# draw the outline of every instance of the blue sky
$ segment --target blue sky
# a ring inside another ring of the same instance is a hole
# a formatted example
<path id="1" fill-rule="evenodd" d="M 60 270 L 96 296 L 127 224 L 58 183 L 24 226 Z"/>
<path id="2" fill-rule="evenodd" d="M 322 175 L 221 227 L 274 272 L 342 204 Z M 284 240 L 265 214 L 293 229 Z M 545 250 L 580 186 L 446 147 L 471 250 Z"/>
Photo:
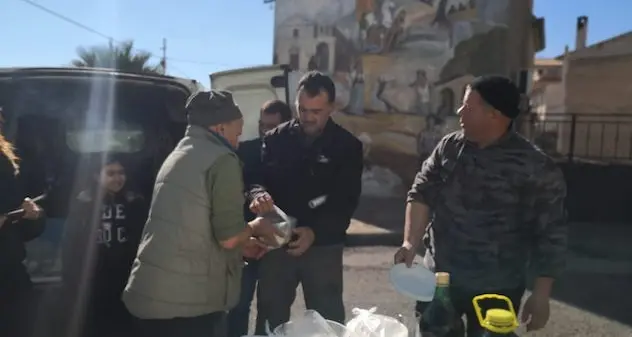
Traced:
<path id="1" fill-rule="evenodd" d="M 118 40 L 133 39 L 137 47 L 160 56 L 162 39 L 167 38 L 168 73 L 175 76 L 195 78 L 208 86 L 208 74 L 215 71 L 270 63 L 272 59 L 273 21 L 274 11 L 261 0 L 166 0 L 160 1 L 138 0 L 33 0 L 35 2 Z M 0 0 L 0 21 L 2 28 L 0 35 L 0 67 L 15 66 L 56 66 L 67 65 L 75 56 L 77 47 L 83 45 L 108 44 L 106 39 L 77 27 L 20 0 Z M 576 16 L 589 15 L 588 40 L 592 43 L 632 30 L 632 21 L 626 13 L 632 13 L 632 1 L 612 0 L 535 0 L 535 15 L 546 17 L 546 32 L 547 48 L 538 56 L 551 57 L 560 54 L 567 43 L 573 49 Z"/>

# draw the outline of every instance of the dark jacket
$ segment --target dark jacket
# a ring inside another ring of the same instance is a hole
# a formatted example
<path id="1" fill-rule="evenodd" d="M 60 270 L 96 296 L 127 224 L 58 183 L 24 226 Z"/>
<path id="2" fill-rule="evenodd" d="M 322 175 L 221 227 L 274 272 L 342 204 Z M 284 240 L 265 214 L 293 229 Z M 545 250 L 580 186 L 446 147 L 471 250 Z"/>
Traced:
<path id="1" fill-rule="evenodd" d="M 315 234 L 315 245 L 331 245 L 344 243 L 350 220 L 357 206 L 361 190 L 361 179 L 363 168 L 363 160 L 362 143 L 354 136 L 331 120 L 327 124 L 321 136 L 308 145 L 297 120 L 292 120 L 281 125 L 267 133 L 263 140 L 261 155 L 262 165 L 259 176 L 255 179 L 259 186 L 254 186 L 251 190 L 251 198 L 265 190 L 271 195 L 277 205 L 289 215 L 297 218 L 297 226 L 311 227 Z"/>
<path id="2" fill-rule="evenodd" d="M 424 238 L 427 251 L 425 262 L 430 268 L 434 262 L 435 270 L 450 272 L 450 285 L 478 291 L 488 291 L 498 289 L 511 289 L 523 286 L 527 270 L 525 266 L 530 263 L 536 276 L 557 277 L 564 268 L 568 234 L 564 204 L 566 185 L 562 172 L 555 162 L 521 135 L 511 131 L 494 143 L 484 148 L 480 148 L 466 140 L 462 132 L 458 131 L 445 136 L 439 143 L 418 172 L 408 196 L 408 200 L 427 204 L 432 209 L 434 216 Z"/>
<path id="3" fill-rule="evenodd" d="M 142 197 L 132 192 L 122 192 L 112 196 L 104 196 L 102 202 L 98 202 L 98 197 L 93 193 L 86 191 L 79 194 L 71 208 L 70 216 L 66 224 L 62 249 L 63 275 L 64 286 L 69 293 L 88 300 L 81 305 L 88 305 L 93 313 L 106 313 L 124 311 L 121 295 L 128 279 L 132 263 L 135 257 L 147 216 L 148 206 Z M 79 298 L 69 298 L 70 302 L 77 305 Z"/>
<path id="4" fill-rule="evenodd" d="M 26 251 L 24 243 L 33 239 L 40 235 L 44 229 L 44 216 L 37 220 L 22 220 L 18 218 L 8 218 L 0 228 L 0 301 L 6 295 L 14 294 L 18 291 L 30 288 L 31 284 L 29 276 L 23 262 L 26 257 Z M 19 181 L 19 177 L 14 174 L 14 169 L 9 160 L 6 156 L 0 153 L 0 215 L 20 208 L 24 197 Z"/>
<path id="5" fill-rule="evenodd" d="M 238 148 L 237 153 L 242 163 L 243 171 L 244 186 L 249 187 L 256 183 L 256 179 L 260 175 L 260 171 L 262 166 L 261 159 L 262 138 L 258 138 L 242 142 L 241 142 Z M 244 208 L 245 221 L 252 221 L 256 216 L 250 211 L 249 206 L 250 202 L 247 199 Z"/>

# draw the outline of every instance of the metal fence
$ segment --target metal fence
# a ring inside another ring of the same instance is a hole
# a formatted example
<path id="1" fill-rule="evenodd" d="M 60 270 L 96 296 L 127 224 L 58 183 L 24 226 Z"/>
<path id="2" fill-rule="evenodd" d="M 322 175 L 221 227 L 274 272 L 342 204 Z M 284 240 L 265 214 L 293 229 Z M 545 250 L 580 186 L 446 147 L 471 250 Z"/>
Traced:
<path id="1" fill-rule="evenodd" d="M 544 114 L 532 113 L 521 127 L 525 135 L 550 155 L 560 160 L 573 161 L 577 160 L 607 162 L 632 163 L 632 114 L 568 113 L 548 113 Z"/>

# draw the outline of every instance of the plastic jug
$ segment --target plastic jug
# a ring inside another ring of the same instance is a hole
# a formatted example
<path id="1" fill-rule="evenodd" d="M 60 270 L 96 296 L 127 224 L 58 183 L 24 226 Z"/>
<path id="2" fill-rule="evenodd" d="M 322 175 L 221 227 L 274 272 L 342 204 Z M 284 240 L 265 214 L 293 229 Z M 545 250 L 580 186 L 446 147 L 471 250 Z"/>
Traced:
<path id="1" fill-rule="evenodd" d="M 514 332 L 519 325 L 512 302 L 506 296 L 495 294 L 485 294 L 474 297 L 472 301 L 479 323 L 485 330 L 481 337 L 518 337 Z M 480 305 L 481 301 L 489 300 L 490 299 L 495 299 L 503 301 L 507 304 L 508 309 L 497 308 L 489 309 L 485 312 L 485 316 L 483 319 L 483 311 Z"/>

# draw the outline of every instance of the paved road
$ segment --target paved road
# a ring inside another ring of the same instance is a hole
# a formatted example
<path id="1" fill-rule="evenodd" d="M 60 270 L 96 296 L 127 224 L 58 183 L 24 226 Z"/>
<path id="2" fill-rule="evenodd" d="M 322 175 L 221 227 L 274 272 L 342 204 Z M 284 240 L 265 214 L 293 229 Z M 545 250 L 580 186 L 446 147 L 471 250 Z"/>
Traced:
<path id="1" fill-rule="evenodd" d="M 572 269 L 558 282 L 555 297 L 561 299 L 553 301 L 551 320 L 545 330 L 535 333 L 529 333 L 528 336 L 547 337 L 606 337 L 632 337 L 632 273 L 620 270 L 606 270 L 610 274 L 596 274 L 588 268 L 577 268 L 578 264 L 585 264 L 582 259 L 572 262 Z M 351 316 L 351 309 L 355 307 L 366 308 L 377 306 L 379 312 L 391 315 L 412 311 L 413 302 L 395 292 L 391 287 L 388 280 L 388 269 L 391 264 L 393 248 L 389 247 L 348 248 L 345 254 L 345 303 L 347 304 L 348 320 Z M 304 308 L 300 293 L 298 299 L 293 308 L 293 313 L 300 313 Z"/>

